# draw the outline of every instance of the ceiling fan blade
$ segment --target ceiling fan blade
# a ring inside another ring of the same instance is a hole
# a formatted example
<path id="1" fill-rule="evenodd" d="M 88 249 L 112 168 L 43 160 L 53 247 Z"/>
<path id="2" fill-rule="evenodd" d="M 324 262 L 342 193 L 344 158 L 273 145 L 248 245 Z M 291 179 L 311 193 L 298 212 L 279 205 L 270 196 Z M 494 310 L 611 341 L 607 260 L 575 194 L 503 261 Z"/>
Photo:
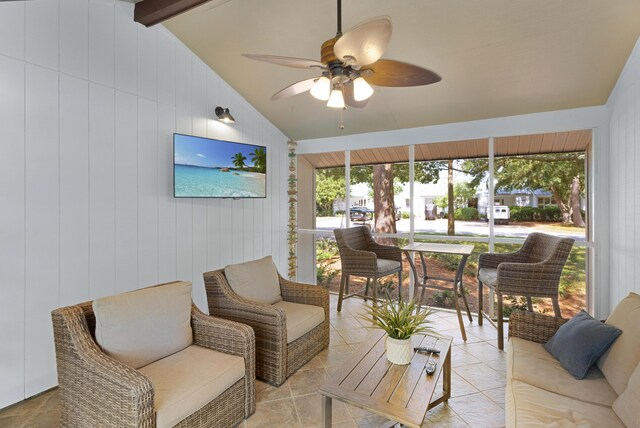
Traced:
<path id="1" fill-rule="evenodd" d="M 334 52 L 337 58 L 351 66 L 359 67 L 373 63 L 379 59 L 383 54 L 390 40 L 392 29 L 391 19 L 387 16 L 382 16 L 367 20 L 353 27 L 343 34 L 337 41 L 334 46 Z M 350 60 L 349 56 L 356 59 Z"/>
<path id="2" fill-rule="evenodd" d="M 362 101 L 356 101 L 354 98 L 354 88 L 353 84 L 343 85 L 343 95 L 345 104 L 351 107 L 358 108 L 363 108 L 368 104 L 370 97 Z"/>
<path id="3" fill-rule="evenodd" d="M 318 77 L 315 77 L 297 82 L 284 88 L 272 96 L 270 100 L 276 100 L 285 98 L 289 97 L 305 92 L 309 91 L 313 86 Z"/>
<path id="4" fill-rule="evenodd" d="M 305 69 L 312 68 L 325 68 L 325 65 L 318 61 L 306 59 L 271 55 L 249 54 L 241 54 L 245 57 L 251 59 L 289 67 Z"/>
<path id="5" fill-rule="evenodd" d="M 379 86 L 398 87 L 405 87 L 426 85 L 436 83 L 442 80 L 439 75 L 427 69 L 403 62 L 392 60 L 378 60 L 378 61 L 362 68 L 361 72 L 366 81 L 371 84 Z M 371 70 L 373 74 L 366 71 Z"/>

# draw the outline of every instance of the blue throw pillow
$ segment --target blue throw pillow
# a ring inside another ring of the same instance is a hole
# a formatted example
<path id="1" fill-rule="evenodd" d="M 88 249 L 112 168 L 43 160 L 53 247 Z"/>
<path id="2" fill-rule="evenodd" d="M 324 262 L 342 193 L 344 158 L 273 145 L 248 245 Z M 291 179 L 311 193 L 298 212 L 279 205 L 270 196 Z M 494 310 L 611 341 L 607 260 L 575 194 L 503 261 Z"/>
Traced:
<path id="1" fill-rule="evenodd" d="M 567 371 L 577 379 L 583 379 L 591 367 L 607 350 L 622 332 L 620 329 L 596 320 L 583 310 L 581 312 L 560 327 L 551 339 L 543 347 L 556 358 Z"/>

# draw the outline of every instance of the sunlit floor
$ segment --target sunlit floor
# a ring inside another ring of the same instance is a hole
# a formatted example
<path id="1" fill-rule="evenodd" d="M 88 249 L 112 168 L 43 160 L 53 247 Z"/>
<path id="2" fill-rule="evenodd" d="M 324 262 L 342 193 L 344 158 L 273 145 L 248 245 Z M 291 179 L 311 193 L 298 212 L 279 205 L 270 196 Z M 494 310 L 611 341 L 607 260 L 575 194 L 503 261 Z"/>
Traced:
<path id="1" fill-rule="evenodd" d="M 496 329 L 486 322 L 482 327 L 478 326 L 475 314 L 473 324 L 465 318 L 468 339 L 466 343 L 461 339 L 457 318 L 454 313 L 439 311 L 434 313 L 435 329 L 454 338 L 452 353 L 452 399 L 427 412 L 423 427 L 504 427 L 504 397 L 506 366 L 506 354 L 497 348 Z M 331 342 L 328 348 L 293 375 L 281 387 L 276 388 L 259 381 L 256 386 L 257 394 L 257 409 L 255 414 L 240 425 L 244 427 L 311 427 L 320 426 L 321 401 L 317 391 L 327 375 L 339 366 L 359 344 L 367 340 L 369 331 L 357 316 L 363 312 L 364 302 L 358 298 L 344 300 L 342 313 L 335 311 L 337 296 L 331 295 Z M 54 427 L 59 425 L 59 402 L 57 390 L 55 389 L 0 411 L 0 427 Z M 388 422 L 383 418 L 334 400 L 333 427 L 376 427 Z"/>

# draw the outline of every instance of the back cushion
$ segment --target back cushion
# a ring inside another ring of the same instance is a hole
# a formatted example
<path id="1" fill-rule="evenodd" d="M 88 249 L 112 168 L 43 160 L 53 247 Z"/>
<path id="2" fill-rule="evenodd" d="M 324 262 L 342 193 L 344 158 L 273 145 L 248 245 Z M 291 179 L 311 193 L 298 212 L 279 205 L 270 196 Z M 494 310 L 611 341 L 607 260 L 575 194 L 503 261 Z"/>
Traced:
<path id="1" fill-rule="evenodd" d="M 191 325 L 191 291 L 192 287 L 190 282 L 175 282 L 169 284 L 142 289 L 93 301 L 93 309 L 96 319 L 96 340 L 106 354 L 123 363 L 136 369 L 142 367 L 188 347 L 194 342 Z"/>
<path id="2" fill-rule="evenodd" d="M 620 302 L 606 321 L 606 323 L 618 328 L 623 332 L 605 354 L 598 360 L 597 364 L 609 383 L 618 395 L 622 394 L 626 387 L 632 373 L 640 361 L 640 295 L 631 292 L 627 297 Z"/>
<path id="3" fill-rule="evenodd" d="M 624 392 L 615 400 L 612 407 L 614 411 L 627 427 L 639 426 L 640 422 L 640 406 L 638 406 L 638 397 L 640 397 L 640 363 L 633 372 L 629 380 L 628 385 Z"/>
<path id="4" fill-rule="evenodd" d="M 224 270 L 226 278 L 234 292 L 247 299 L 257 302 L 271 305 L 282 300 L 278 274 L 270 255 L 265 258 L 248 262 L 226 266 Z"/>

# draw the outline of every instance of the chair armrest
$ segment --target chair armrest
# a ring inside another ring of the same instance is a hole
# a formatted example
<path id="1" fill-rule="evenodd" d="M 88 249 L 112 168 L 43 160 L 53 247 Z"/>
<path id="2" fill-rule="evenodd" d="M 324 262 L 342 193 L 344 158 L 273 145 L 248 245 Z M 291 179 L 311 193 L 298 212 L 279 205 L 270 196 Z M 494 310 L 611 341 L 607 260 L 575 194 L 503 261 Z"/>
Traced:
<path id="1" fill-rule="evenodd" d="M 379 258 L 401 262 L 402 262 L 402 252 L 400 248 L 395 246 L 391 246 L 383 245 L 374 242 L 369 248 L 377 255 L 378 259 Z"/>
<path id="2" fill-rule="evenodd" d="M 505 253 L 482 253 L 479 255 L 478 266 L 478 270 L 482 268 L 489 268 L 496 269 L 500 263 L 517 262 L 523 262 L 523 253 L 519 250 L 515 252 Z"/>
<path id="3" fill-rule="evenodd" d="M 191 321 L 193 332 L 194 344 L 223 353 L 243 357 L 245 364 L 245 414 L 246 418 L 255 412 L 255 336 L 253 329 L 247 325 L 207 315 L 200 311 L 196 306 L 192 304 L 192 316 Z"/>
<path id="4" fill-rule="evenodd" d="M 102 352 L 90 334 L 82 309 L 78 305 L 54 310 L 52 316 L 61 404 L 61 425 L 82 426 L 130 426 L 134 427 L 155 426 L 154 395 L 153 386 L 150 380 L 140 372 L 110 357 Z"/>
<path id="5" fill-rule="evenodd" d="M 509 322 L 509 337 L 515 337 L 539 343 L 545 343 L 553 336 L 560 326 L 569 320 L 563 318 L 550 316 L 532 312 L 516 311 L 511 314 Z"/>
<path id="6" fill-rule="evenodd" d="M 559 280 L 562 270 L 556 266 L 544 262 L 536 263 L 509 263 L 500 263 L 497 269 L 497 282 L 496 291 L 504 294 L 525 295 L 533 297 L 557 297 Z"/>
<path id="7" fill-rule="evenodd" d="M 314 285 L 299 283 L 287 280 L 279 275 L 280 286 L 282 292 L 283 300 L 295 303 L 305 304 L 317 306 L 325 308 L 326 314 L 328 317 L 329 303 L 329 293 L 327 288 L 319 285 Z"/>
<path id="8" fill-rule="evenodd" d="M 369 251 L 357 250 L 349 248 L 340 248 L 341 271 L 345 274 L 369 275 L 374 276 L 377 272 L 377 255 L 373 252 Z"/>

